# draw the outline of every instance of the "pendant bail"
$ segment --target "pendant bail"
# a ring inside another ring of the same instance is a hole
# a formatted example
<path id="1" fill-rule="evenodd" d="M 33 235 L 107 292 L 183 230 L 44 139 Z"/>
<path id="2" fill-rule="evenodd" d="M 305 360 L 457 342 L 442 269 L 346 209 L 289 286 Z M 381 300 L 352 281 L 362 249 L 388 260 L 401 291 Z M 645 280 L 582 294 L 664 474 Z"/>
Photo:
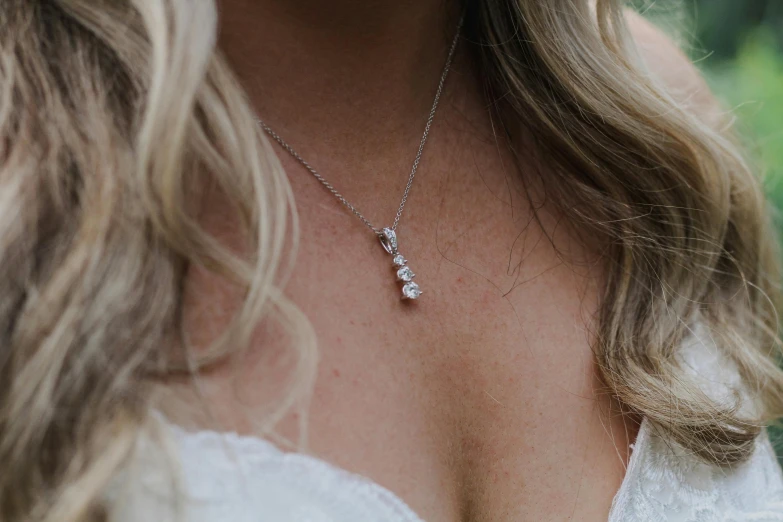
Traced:
<path id="1" fill-rule="evenodd" d="M 393 255 L 397 255 L 398 246 L 397 237 L 395 231 L 387 227 L 388 228 L 383 228 L 379 235 L 379 239 L 383 247 L 389 254 Z"/>

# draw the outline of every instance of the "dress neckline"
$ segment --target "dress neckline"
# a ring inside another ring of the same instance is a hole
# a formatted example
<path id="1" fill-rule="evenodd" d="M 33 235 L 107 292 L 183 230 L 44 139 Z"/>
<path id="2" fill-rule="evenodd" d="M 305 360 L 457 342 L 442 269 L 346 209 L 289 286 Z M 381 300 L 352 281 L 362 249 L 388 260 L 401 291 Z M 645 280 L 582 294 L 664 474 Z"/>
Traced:
<path id="1" fill-rule="evenodd" d="M 389 489 L 368 477 L 346 469 L 315 456 L 306 453 L 284 450 L 277 445 L 263 438 L 252 435 L 240 434 L 234 431 L 221 431 L 205 429 L 188 430 L 171 422 L 159 412 L 156 417 L 180 440 L 190 440 L 197 444 L 206 440 L 223 444 L 229 452 L 234 448 L 283 457 L 294 458 L 310 467 L 317 472 L 341 476 L 371 489 L 389 505 L 399 512 L 405 522 L 425 522 L 402 498 Z M 617 515 L 623 512 L 625 505 L 630 497 L 628 493 L 633 475 L 637 470 L 641 456 L 648 441 L 649 422 L 643 416 L 634 442 L 630 444 L 631 452 L 622 482 L 611 503 L 608 522 L 621 522 Z"/>

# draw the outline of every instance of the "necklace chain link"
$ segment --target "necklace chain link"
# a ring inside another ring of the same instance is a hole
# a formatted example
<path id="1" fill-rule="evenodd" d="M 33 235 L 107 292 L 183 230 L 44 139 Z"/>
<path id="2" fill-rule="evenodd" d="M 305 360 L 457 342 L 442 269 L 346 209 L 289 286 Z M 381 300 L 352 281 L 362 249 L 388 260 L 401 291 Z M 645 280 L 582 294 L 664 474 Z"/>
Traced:
<path id="1" fill-rule="evenodd" d="M 440 78 L 434 100 L 425 127 L 395 218 L 390 229 L 395 232 L 401 219 L 422 155 L 437 109 L 446 80 L 448 76 L 459 39 L 464 18 L 459 23 L 448 53 L 447 59 Z M 257 121 L 262 129 L 285 150 L 311 173 L 327 190 L 378 236 L 382 235 L 382 230 L 375 226 L 353 205 L 327 180 L 278 134 L 262 120 Z"/>

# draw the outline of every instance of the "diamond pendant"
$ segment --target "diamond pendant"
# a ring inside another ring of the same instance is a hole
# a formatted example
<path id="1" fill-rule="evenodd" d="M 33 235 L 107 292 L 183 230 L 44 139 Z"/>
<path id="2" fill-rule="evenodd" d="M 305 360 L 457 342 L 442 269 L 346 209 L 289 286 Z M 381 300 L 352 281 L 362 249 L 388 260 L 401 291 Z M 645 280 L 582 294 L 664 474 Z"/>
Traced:
<path id="1" fill-rule="evenodd" d="M 412 281 L 415 275 L 411 269 L 407 266 L 407 260 L 399 253 L 397 237 L 395 231 L 390 228 L 384 228 L 379 235 L 379 239 L 384 249 L 388 253 L 393 256 L 393 266 L 396 271 L 398 281 L 403 282 L 402 293 L 402 298 L 407 299 L 414 300 L 419 298 L 422 292 L 418 284 Z"/>

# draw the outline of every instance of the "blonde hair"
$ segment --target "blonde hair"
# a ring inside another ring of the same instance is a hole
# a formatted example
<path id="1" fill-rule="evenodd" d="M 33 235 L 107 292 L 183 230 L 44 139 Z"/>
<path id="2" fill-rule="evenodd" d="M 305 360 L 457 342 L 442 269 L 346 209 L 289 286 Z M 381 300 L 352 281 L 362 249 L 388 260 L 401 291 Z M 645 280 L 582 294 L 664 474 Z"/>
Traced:
<path id="1" fill-rule="evenodd" d="M 215 47 L 216 13 L 213 1 L 8 0 L 0 3 L 0 316 L 0 463 L 0 519 L 71 522 L 101 519 L 102 489 L 124 464 L 147 417 L 153 379 L 189 360 L 193 371 L 206 361 L 189 357 L 180 319 L 183 277 L 188 266 L 202 266 L 223 276 L 242 288 L 244 299 L 229 327 L 207 355 L 207 362 L 224 356 L 230 346 L 247 346 L 251 328 L 261 317 L 274 315 L 289 328 L 298 364 L 279 412 L 285 411 L 308 384 L 315 364 L 314 340 L 305 318 L 283 297 L 278 285 L 296 226 L 286 177 L 254 119 L 252 107 Z M 543 180 L 575 224 L 589 229 L 604 245 L 608 267 L 594 349 L 606 385 L 627 407 L 658 425 L 674 440 L 712 463 L 732 463 L 746 458 L 763 425 L 783 412 L 783 374 L 777 367 L 778 253 L 762 191 L 734 143 L 677 104 L 635 65 L 621 7 L 617 1 L 466 0 L 466 39 L 510 135 L 524 123 L 552 168 L 552 179 Z M 722 352 L 738 366 L 746 386 L 760 397 L 759 415 L 749 418 L 706 395 L 676 360 L 675 351 L 697 316 L 711 329 Z M 231 252 L 197 222 L 199 191 L 209 186 L 219 189 L 238 210 L 248 247 L 242 255 Z"/>

